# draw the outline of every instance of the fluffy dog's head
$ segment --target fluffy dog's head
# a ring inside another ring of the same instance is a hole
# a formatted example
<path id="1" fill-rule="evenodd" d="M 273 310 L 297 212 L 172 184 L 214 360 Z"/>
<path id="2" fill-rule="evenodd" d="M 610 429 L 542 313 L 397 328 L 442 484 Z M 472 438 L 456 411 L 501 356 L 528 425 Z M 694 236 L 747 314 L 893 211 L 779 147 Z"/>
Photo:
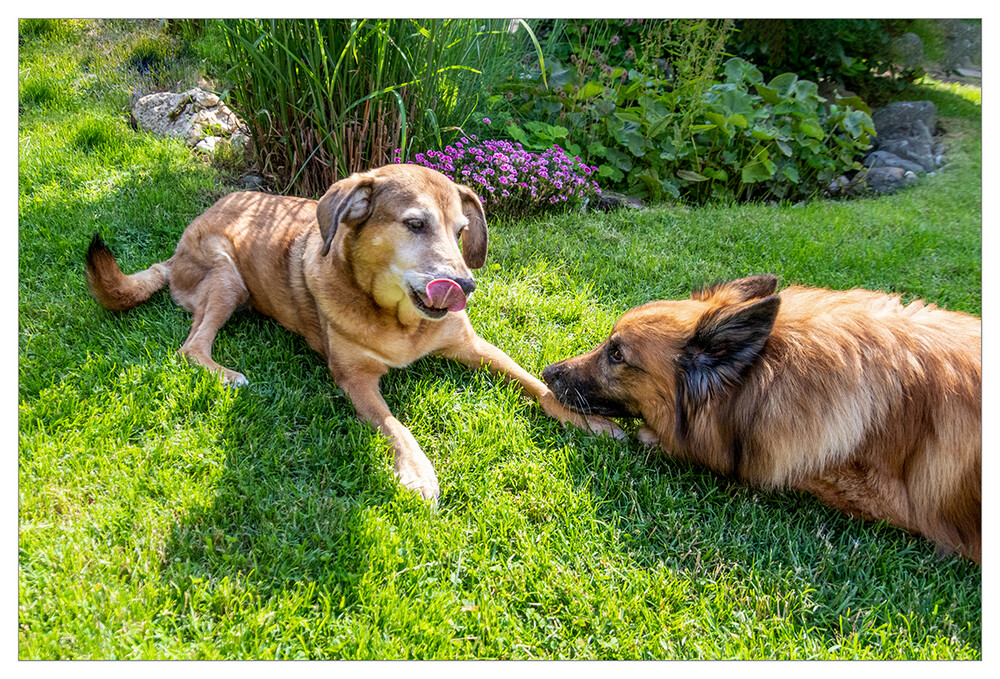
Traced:
<path id="1" fill-rule="evenodd" d="M 543 372 L 543 378 L 564 406 L 585 414 L 642 418 L 669 447 L 688 438 L 696 410 L 710 408 L 738 385 L 767 342 L 779 308 L 779 298 L 774 293 L 778 279 L 772 275 L 760 275 L 720 284 L 694 292 L 688 300 L 652 302 L 629 310 L 616 323 L 608 339 L 589 352 L 548 366 Z"/>
<path id="2" fill-rule="evenodd" d="M 369 293 L 381 307 L 395 309 L 404 322 L 421 318 L 440 320 L 451 311 L 459 311 L 465 307 L 465 298 L 476 288 L 470 271 L 486 263 L 488 232 L 482 204 L 474 191 L 463 185 L 456 184 L 439 172 L 415 165 L 395 164 L 352 175 L 332 185 L 317 205 L 317 219 L 324 242 L 322 256 L 329 252 L 346 264 L 359 287 Z"/>

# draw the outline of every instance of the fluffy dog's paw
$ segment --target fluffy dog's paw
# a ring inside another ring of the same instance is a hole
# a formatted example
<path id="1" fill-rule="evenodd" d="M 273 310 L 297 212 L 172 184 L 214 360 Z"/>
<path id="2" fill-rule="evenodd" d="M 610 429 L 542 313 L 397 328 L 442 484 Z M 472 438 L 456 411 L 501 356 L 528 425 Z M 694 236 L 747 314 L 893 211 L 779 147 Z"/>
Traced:
<path id="1" fill-rule="evenodd" d="M 648 447 L 658 447 L 660 443 L 658 435 L 651 429 L 647 427 L 642 427 L 637 432 L 637 438 L 640 442 Z"/>
<path id="2" fill-rule="evenodd" d="M 625 438 L 625 432 L 618 424 L 606 418 L 596 415 L 588 415 L 583 417 L 587 429 L 592 432 L 597 434 L 606 435 L 619 440 Z"/>

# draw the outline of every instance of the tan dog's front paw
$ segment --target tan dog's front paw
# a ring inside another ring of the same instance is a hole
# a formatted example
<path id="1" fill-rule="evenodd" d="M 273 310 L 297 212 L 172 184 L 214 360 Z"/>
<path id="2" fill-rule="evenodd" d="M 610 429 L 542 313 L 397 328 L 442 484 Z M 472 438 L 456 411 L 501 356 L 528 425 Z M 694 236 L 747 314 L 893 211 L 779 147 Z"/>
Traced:
<path id="1" fill-rule="evenodd" d="M 623 429 L 615 422 L 604 417 L 596 415 L 583 416 L 587 429 L 592 432 L 601 435 L 606 435 L 619 440 L 624 439 L 626 435 Z"/>
<path id="2" fill-rule="evenodd" d="M 605 434 L 617 439 L 625 438 L 625 434 L 621 427 L 612 421 L 602 416 L 594 415 L 583 415 L 570 410 L 563 405 L 549 390 L 548 392 L 539 398 L 539 402 L 545 412 L 551 417 L 558 420 L 565 425 L 570 424 L 590 432 L 598 434 Z"/>
<path id="3" fill-rule="evenodd" d="M 412 458 L 405 460 L 401 460 L 397 457 L 395 468 L 395 475 L 400 484 L 406 488 L 417 493 L 424 499 L 435 503 L 440 495 L 439 483 L 432 465 L 426 457 L 421 460 Z"/>
<path id="4" fill-rule="evenodd" d="M 249 383 L 246 377 L 239 372 L 228 369 L 223 369 L 224 371 L 221 377 L 223 383 L 230 387 L 237 388 L 245 386 Z"/>

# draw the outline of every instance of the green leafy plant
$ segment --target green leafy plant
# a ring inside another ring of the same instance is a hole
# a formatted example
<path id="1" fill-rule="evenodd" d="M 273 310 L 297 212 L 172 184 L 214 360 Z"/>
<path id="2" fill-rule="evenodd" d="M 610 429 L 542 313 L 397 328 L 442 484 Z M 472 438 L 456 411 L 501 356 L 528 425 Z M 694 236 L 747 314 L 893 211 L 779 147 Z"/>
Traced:
<path id="1" fill-rule="evenodd" d="M 567 149 L 598 168 L 597 176 L 604 186 L 655 201 L 667 199 L 705 200 L 794 199 L 814 195 L 840 174 L 859 168 L 858 160 L 874 132 L 868 107 L 857 97 L 826 101 L 819 96 L 817 85 L 788 72 L 766 82 L 758 68 L 740 58 L 731 58 L 722 65 L 722 82 L 711 82 L 705 68 L 699 76 L 678 80 L 675 75 L 618 67 L 598 70 L 598 78 L 574 85 L 572 70 L 555 64 L 548 80 L 559 89 L 549 93 L 533 90 L 540 97 L 528 115 L 555 109 L 559 112 L 548 115 L 550 122 L 508 120 L 507 133 L 525 145 L 546 143 L 558 134 Z M 528 86 L 516 85 L 523 93 Z"/>
<path id="2" fill-rule="evenodd" d="M 648 111 L 654 120 L 651 131 L 659 135 L 668 125 L 678 138 L 686 137 L 685 129 L 692 123 L 694 106 L 690 105 L 711 85 L 731 22 L 708 20 L 642 21 L 642 20 L 555 23 L 545 44 L 552 45 L 555 34 L 564 36 L 552 53 L 569 60 L 565 62 L 549 56 L 548 87 L 542 87 L 532 74 L 506 85 L 493 102 L 500 110 L 494 114 L 510 137 L 529 147 L 540 147 L 557 142 L 570 152 L 597 166 L 603 184 L 659 198 L 665 195 L 658 181 L 651 182 L 652 193 L 640 186 L 650 176 L 648 159 L 635 162 L 636 157 L 644 156 L 642 133 L 634 123 L 650 117 L 635 111 Z M 667 187 L 667 194 L 678 195 L 672 182 Z"/>
<path id="3" fill-rule="evenodd" d="M 729 198 L 800 198 L 812 195 L 842 173 L 860 168 L 859 157 L 869 145 L 874 129 L 868 107 L 859 98 L 839 99 L 829 104 L 819 96 L 817 84 L 790 73 L 782 74 L 765 83 L 760 71 L 753 65 L 739 58 L 731 58 L 725 65 L 726 82 L 711 87 L 703 98 L 705 122 L 691 126 L 692 136 L 689 158 L 696 162 L 696 169 L 678 170 L 677 176 L 700 197 Z"/>
<path id="4" fill-rule="evenodd" d="M 918 72 L 897 72 L 893 65 L 892 40 L 912 28 L 914 21 L 905 19 L 751 19 L 738 21 L 727 48 L 735 55 L 755 63 L 767 79 L 788 71 L 817 82 L 828 81 L 855 92 L 871 105 L 881 105 L 902 89 L 903 85 L 919 76 Z"/>

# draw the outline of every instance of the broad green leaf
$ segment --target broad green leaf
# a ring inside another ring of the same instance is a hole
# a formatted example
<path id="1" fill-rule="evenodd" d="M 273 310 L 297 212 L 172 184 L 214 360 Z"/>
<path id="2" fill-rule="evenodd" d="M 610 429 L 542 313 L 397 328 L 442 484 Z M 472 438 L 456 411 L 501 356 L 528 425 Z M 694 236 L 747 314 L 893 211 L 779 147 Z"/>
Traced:
<path id="1" fill-rule="evenodd" d="M 671 116 L 664 116 L 649 126 L 647 134 L 650 138 L 656 138 L 671 122 Z"/>
<path id="2" fill-rule="evenodd" d="M 633 109 L 619 109 L 614 112 L 615 117 L 623 121 L 637 123 L 641 122 L 641 117 L 639 113 Z"/>
<path id="3" fill-rule="evenodd" d="M 753 100 L 751 95 L 746 92 L 735 90 L 732 90 L 721 93 L 720 102 L 728 108 L 729 112 L 748 115 L 752 115 L 753 111 Z"/>
<path id="4" fill-rule="evenodd" d="M 842 122 L 843 127 L 855 138 L 860 137 L 863 133 L 873 134 L 874 130 L 870 116 L 859 110 L 854 111 L 850 111 L 844 118 Z"/>
<path id="5" fill-rule="evenodd" d="M 741 178 L 744 183 L 755 183 L 768 180 L 773 176 L 773 170 L 768 169 L 766 162 L 760 161 L 756 161 L 744 166 L 741 172 Z"/>
<path id="6" fill-rule="evenodd" d="M 597 82 L 593 81 L 589 81 L 579 89 L 573 97 L 578 100 L 587 99 L 596 96 L 604 92 L 604 86 Z"/>
<path id="7" fill-rule="evenodd" d="M 664 193 L 675 199 L 680 199 L 680 192 L 676 183 L 669 179 L 663 179 L 660 183 Z"/>
<path id="8" fill-rule="evenodd" d="M 817 125 L 811 122 L 803 121 L 800 126 L 800 129 L 803 133 L 816 139 L 823 139 L 825 135 L 822 129 Z"/>
<path id="9" fill-rule="evenodd" d="M 858 111 L 862 111 L 870 116 L 872 112 L 869 106 L 858 96 L 844 98 L 842 97 L 836 97 L 836 104 L 849 107 Z"/>
<path id="10" fill-rule="evenodd" d="M 748 128 L 748 122 L 746 118 L 743 114 L 737 113 L 733 113 L 726 121 L 737 127 L 744 128 Z"/>
<path id="11" fill-rule="evenodd" d="M 762 84 L 756 84 L 755 88 L 759 96 L 768 104 L 774 105 L 779 102 L 780 98 L 778 94 L 778 90 L 775 88 L 769 87 Z"/>
<path id="12" fill-rule="evenodd" d="M 645 155 L 645 148 L 646 142 L 644 136 L 640 134 L 633 133 L 628 136 L 627 145 L 632 154 L 637 157 L 641 157 Z"/>
<path id="13" fill-rule="evenodd" d="M 724 74 L 727 82 L 734 83 L 741 82 L 745 80 L 754 83 L 762 82 L 763 78 L 758 68 L 750 63 L 738 57 L 734 57 L 727 60 L 724 65 Z"/>
<path id="14" fill-rule="evenodd" d="M 527 135 L 523 130 L 514 124 L 512 122 L 506 129 L 507 134 L 516 141 L 521 143 L 523 145 L 527 144 L 528 140 Z"/>
<path id="15" fill-rule="evenodd" d="M 779 98 L 786 98 L 790 95 L 798 80 L 797 74 L 792 73 L 784 73 L 775 77 L 768 83 L 768 87 L 776 90 Z"/>
<path id="16" fill-rule="evenodd" d="M 723 131 L 728 133 L 728 129 L 729 125 L 728 120 L 725 116 L 716 112 L 710 111 L 705 113 L 705 117 L 711 122 L 713 123 Z"/>
<path id="17" fill-rule="evenodd" d="M 688 181 L 699 182 L 708 181 L 709 178 L 696 172 L 687 170 L 679 170 L 676 172 L 677 176 Z"/>
<path id="18" fill-rule="evenodd" d="M 797 100 L 812 100 L 816 102 L 820 101 L 818 94 L 818 85 L 814 82 L 806 80 L 799 80 L 795 85 L 795 95 Z"/>
<path id="19" fill-rule="evenodd" d="M 609 99 L 602 99 L 594 102 L 594 109 L 593 109 L 598 117 L 603 118 L 608 116 L 615 110 L 616 106 L 614 102 Z"/>
<path id="20" fill-rule="evenodd" d="M 607 150 L 603 144 L 599 142 L 592 142 L 587 148 L 588 154 L 591 156 L 604 157 L 605 153 Z"/>
<path id="21" fill-rule="evenodd" d="M 628 155 L 628 154 L 613 148 L 608 148 L 606 155 L 607 159 L 622 170 L 627 171 L 632 170 L 632 163 Z"/>

